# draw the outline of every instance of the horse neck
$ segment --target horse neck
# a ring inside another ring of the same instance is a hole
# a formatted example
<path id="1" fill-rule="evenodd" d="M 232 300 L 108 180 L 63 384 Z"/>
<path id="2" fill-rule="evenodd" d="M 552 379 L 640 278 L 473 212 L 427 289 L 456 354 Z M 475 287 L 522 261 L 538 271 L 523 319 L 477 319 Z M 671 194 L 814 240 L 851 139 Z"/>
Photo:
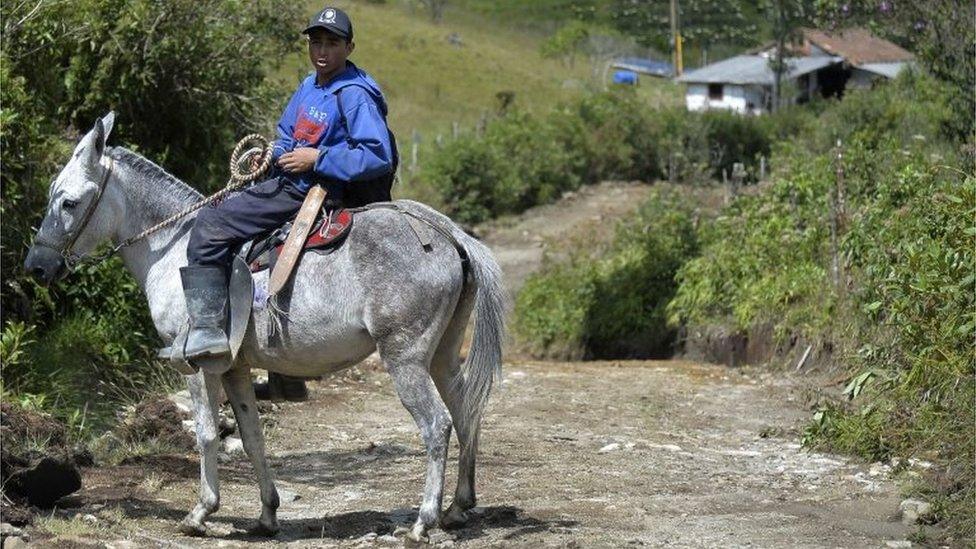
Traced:
<path id="1" fill-rule="evenodd" d="M 148 161 L 126 152 L 116 162 L 115 173 L 112 181 L 120 192 L 123 212 L 115 234 L 116 244 L 136 235 L 191 205 L 202 197 L 190 188 Z M 173 223 L 120 250 L 120 254 L 126 267 L 146 294 L 151 306 L 153 301 L 153 291 L 172 284 L 178 277 L 175 270 L 186 263 L 186 246 L 195 215 L 191 214 Z"/>

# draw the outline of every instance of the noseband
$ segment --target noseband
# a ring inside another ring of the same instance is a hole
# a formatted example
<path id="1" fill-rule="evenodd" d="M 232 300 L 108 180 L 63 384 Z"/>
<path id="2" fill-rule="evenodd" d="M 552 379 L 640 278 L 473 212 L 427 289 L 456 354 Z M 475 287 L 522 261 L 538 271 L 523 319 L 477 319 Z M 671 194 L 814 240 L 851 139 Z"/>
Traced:
<path id="1" fill-rule="evenodd" d="M 114 166 L 115 160 L 109 157 L 109 164 L 105 169 L 104 173 L 99 181 L 95 196 L 84 213 L 77 229 L 69 234 L 68 238 L 64 244 L 60 246 L 39 236 L 35 238 L 34 245 L 44 247 L 55 250 L 64 260 L 66 265 L 69 270 L 73 268 L 87 258 L 81 255 L 75 254 L 72 249 L 83 231 L 87 226 L 103 195 L 110 175 Z"/>
<path id="2" fill-rule="evenodd" d="M 170 225 L 203 207 L 214 202 L 256 180 L 269 169 L 272 159 L 272 149 L 267 139 L 257 134 L 249 134 L 238 142 L 231 156 L 230 163 L 231 176 L 225 188 L 189 206 L 183 210 L 129 238 L 111 248 L 106 252 L 97 256 L 83 256 L 73 253 L 71 249 L 89 221 L 102 197 L 115 161 L 109 156 L 110 163 L 98 185 L 96 195 L 83 216 L 78 228 L 62 247 L 36 236 L 33 244 L 58 251 L 69 270 L 84 262 L 98 262 L 109 258 L 124 248 Z M 243 168 L 245 164 L 249 164 L 253 157 L 257 165 L 252 169 Z M 259 145 L 246 151 L 246 146 L 255 144 Z"/>

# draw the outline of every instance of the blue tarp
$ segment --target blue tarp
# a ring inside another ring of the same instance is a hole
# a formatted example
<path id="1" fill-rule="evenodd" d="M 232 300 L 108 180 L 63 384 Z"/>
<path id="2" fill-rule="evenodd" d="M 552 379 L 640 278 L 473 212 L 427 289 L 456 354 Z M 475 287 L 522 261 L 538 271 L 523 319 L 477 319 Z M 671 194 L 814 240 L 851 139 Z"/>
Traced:
<path id="1" fill-rule="evenodd" d="M 637 85 L 638 81 L 638 76 L 635 72 L 627 70 L 619 70 L 614 73 L 613 78 L 613 82 L 616 84 L 633 85 Z"/>
<path id="2" fill-rule="evenodd" d="M 668 62 L 645 58 L 631 57 L 626 57 L 615 60 L 612 65 L 615 68 L 626 70 L 639 73 L 662 77 L 668 77 L 673 76 L 674 70 L 673 65 Z"/>

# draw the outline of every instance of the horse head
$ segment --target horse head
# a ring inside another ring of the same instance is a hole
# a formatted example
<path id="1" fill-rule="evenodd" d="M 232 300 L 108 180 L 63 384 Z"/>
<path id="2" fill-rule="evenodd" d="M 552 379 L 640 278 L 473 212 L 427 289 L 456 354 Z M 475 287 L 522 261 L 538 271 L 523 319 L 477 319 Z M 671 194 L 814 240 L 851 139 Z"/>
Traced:
<path id="1" fill-rule="evenodd" d="M 110 112 L 104 118 L 97 120 L 94 126 L 78 143 L 70 159 L 51 184 L 46 212 L 38 232 L 25 260 L 24 269 L 47 285 L 69 273 L 69 259 L 87 255 L 100 243 L 110 237 L 117 221 L 118 213 L 104 198 L 108 176 L 111 168 L 102 163 L 106 142 L 114 124 L 114 113 Z"/>

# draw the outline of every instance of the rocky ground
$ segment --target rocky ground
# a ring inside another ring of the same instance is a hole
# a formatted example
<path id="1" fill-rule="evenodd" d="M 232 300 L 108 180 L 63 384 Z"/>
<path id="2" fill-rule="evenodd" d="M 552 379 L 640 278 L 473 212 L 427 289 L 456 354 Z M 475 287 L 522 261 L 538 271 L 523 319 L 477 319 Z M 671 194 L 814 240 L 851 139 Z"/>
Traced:
<path id="1" fill-rule="evenodd" d="M 525 546 L 532 547 L 881 547 L 904 540 L 912 530 L 899 520 L 899 497 L 886 466 L 855 463 L 839 456 L 803 451 L 798 442 L 798 428 L 807 417 L 804 384 L 758 371 L 688 363 L 635 361 L 602 363 L 510 362 L 484 425 L 478 484 L 480 507 L 469 527 L 451 532 L 434 531 L 432 543 L 442 546 L 485 547 Z M 414 423 L 398 402 L 387 375 L 376 365 L 357 369 L 337 379 L 312 384 L 311 402 L 276 405 L 266 416 L 269 451 L 284 500 L 279 514 L 283 531 L 274 539 L 251 537 L 246 531 L 261 509 L 249 462 L 237 451 L 223 457 L 221 510 L 212 518 L 210 536 L 198 540 L 178 534 L 177 522 L 196 500 L 197 459 L 191 454 L 150 457 L 117 467 L 84 469 L 84 486 L 69 509 L 61 509 L 34 529 L 34 540 L 42 546 L 65 547 L 235 547 L 239 546 L 342 547 L 401 545 L 393 530 L 413 520 L 419 503 L 425 459 Z"/>
<path id="2" fill-rule="evenodd" d="M 643 361 L 564 363 L 509 360 L 484 424 L 478 475 L 479 506 L 466 529 L 433 532 L 431 544 L 442 547 L 908 547 L 917 507 L 898 508 L 902 502 L 887 464 L 868 464 L 800 448 L 801 430 L 810 417 L 809 399 L 825 382 L 814 373 L 794 376 L 751 368 L 731 368 L 683 361 Z M 272 540 L 247 534 L 261 507 L 251 468 L 233 435 L 226 439 L 221 465 L 222 505 L 204 539 L 179 535 L 176 524 L 196 502 L 198 461 L 191 451 L 128 458 L 121 466 L 83 468 L 83 489 L 19 532 L 6 525 L 4 549 L 24 543 L 44 547 L 363 547 L 403 545 L 395 529 L 414 520 L 422 488 L 425 459 L 417 429 L 396 398 L 390 380 L 379 364 L 372 362 L 311 385 L 311 401 L 263 406 L 268 449 L 282 498 L 280 534 Z M 566 197 L 562 201 L 478 230 L 498 255 L 513 290 L 540 265 L 547 244 L 580 229 L 605 231 L 612 219 L 637 206 L 649 187 L 633 184 L 603 184 Z M 454 467 L 448 471 L 448 502 L 454 486 Z"/>

